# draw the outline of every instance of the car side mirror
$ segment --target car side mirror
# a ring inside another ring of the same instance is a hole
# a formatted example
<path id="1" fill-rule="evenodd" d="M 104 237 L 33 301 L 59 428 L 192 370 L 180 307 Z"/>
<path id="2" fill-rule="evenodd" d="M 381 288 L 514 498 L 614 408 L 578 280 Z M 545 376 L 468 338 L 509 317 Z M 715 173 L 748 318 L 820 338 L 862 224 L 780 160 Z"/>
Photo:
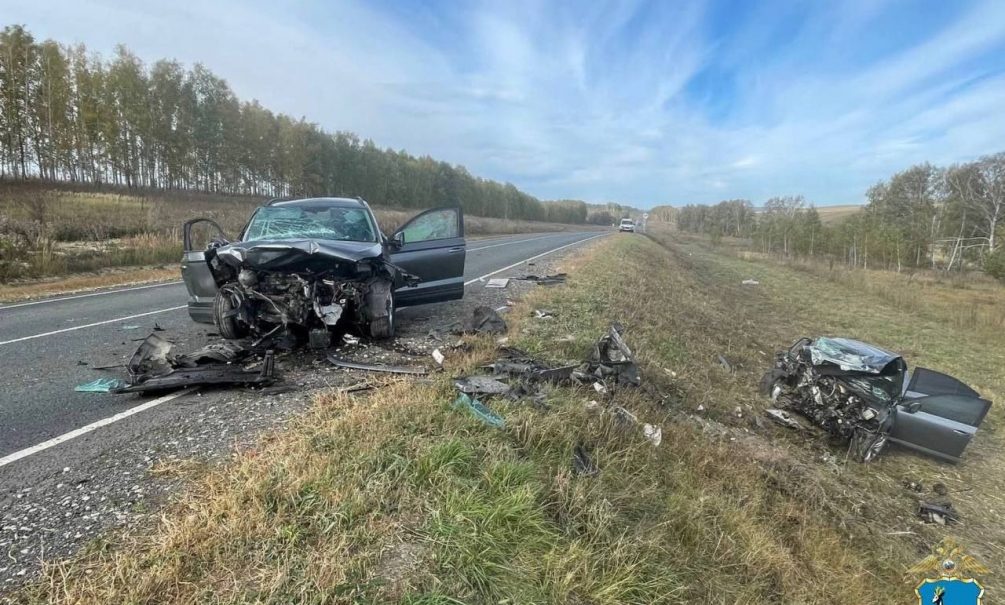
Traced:
<path id="1" fill-rule="evenodd" d="M 399 249 L 403 247 L 405 243 L 404 233 L 399 231 L 393 234 L 389 242 L 392 248 Z"/>
<path id="2" fill-rule="evenodd" d="M 913 414 L 919 411 L 921 407 L 921 401 L 913 401 L 909 403 L 905 408 L 905 412 Z"/>

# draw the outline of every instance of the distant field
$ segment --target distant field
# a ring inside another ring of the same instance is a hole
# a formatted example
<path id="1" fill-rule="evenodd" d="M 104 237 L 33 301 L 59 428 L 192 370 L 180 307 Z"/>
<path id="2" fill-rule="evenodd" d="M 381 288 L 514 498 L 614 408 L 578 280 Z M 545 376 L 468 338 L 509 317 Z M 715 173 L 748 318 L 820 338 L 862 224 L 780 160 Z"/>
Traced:
<path id="1" fill-rule="evenodd" d="M 823 223 L 834 223 L 849 217 L 859 212 L 864 208 L 860 205 L 837 205 L 818 207 L 816 209 Z"/>
<path id="2" fill-rule="evenodd" d="M 265 198 L 246 196 L 214 195 L 196 192 L 170 192 L 141 195 L 42 187 L 34 184 L 7 184 L 0 187 L 0 284 L 99 271 L 120 267 L 152 267 L 179 262 L 181 251 L 181 224 L 188 219 L 201 216 L 215 219 L 231 237 L 241 230 L 251 213 Z M 466 234 L 483 235 L 595 229 L 589 226 L 467 216 L 465 220 Z M 382 229 L 391 231 L 418 211 L 374 208 Z"/>

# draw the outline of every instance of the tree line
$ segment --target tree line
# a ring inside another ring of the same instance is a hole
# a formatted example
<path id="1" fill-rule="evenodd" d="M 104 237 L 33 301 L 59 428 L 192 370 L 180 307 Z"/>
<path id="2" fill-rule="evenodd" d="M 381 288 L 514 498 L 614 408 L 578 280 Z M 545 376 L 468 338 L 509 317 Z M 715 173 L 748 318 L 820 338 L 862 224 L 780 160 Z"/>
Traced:
<path id="1" fill-rule="evenodd" d="M 818 210 L 802 196 L 773 197 L 759 211 L 747 200 L 731 200 L 712 205 L 687 205 L 673 213 L 673 219 L 681 230 L 721 237 L 749 238 L 764 252 L 797 257 L 823 257 L 842 262 L 851 267 L 902 269 L 927 267 L 946 270 L 980 267 L 992 275 L 1005 279 L 1005 152 L 982 157 L 974 161 L 941 168 L 928 163 L 913 166 L 871 187 L 866 194 L 867 202 L 862 211 L 829 224 L 822 221 Z"/>
<path id="2" fill-rule="evenodd" d="M 410 208 L 460 204 L 469 215 L 586 224 L 592 207 L 577 199 L 545 203 L 511 185 L 476 177 L 461 166 L 380 147 L 350 132 L 328 132 L 312 123 L 268 110 L 256 101 L 240 101 L 225 81 L 201 65 L 187 69 L 174 60 L 159 60 L 148 67 L 122 45 L 108 61 L 88 52 L 84 45 L 64 46 L 52 40 L 38 42 L 23 26 L 13 25 L 0 32 L 0 178 L 114 185 L 132 188 L 193 190 L 274 197 L 325 195 L 361 196 L 375 205 Z"/>

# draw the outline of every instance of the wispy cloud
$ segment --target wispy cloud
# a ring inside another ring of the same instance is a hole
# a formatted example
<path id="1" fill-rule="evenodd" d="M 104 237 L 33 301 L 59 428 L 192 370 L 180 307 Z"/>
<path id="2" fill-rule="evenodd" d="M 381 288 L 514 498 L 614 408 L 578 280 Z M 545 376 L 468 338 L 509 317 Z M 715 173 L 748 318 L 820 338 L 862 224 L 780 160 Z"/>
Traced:
<path id="1" fill-rule="evenodd" d="M 1005 4 L 995 0 L 946 3 L 859 0 L 825 3 L 628 2 L 550 3 L 536 1 L 419 3 L 305 0 L 288 6 L 235 0 L 120 3 L 116 0 L 55 0 L 42 4 L 0 0 L 5 21 L 25 23 L 35 34 L 67 42 L 80 41 L 106 53 L 121 41 L 147 60 L 170 56 L 189 63 L 200 61 L 229 80 L 239 95 L 332 129 L 351 130 L 385 145 L 464 164 L 476 174 L 509 181 L 539 196 L 625 201 L 638 204 L 706 202 L 742 196 L 758 201 L 779 193 L 802 193 L 819 204 L 858 202 L 870 184 L 914 162 L 957 162 L 1005 148 L 1005 122 L 999 115 L 1005 99 Z"/>

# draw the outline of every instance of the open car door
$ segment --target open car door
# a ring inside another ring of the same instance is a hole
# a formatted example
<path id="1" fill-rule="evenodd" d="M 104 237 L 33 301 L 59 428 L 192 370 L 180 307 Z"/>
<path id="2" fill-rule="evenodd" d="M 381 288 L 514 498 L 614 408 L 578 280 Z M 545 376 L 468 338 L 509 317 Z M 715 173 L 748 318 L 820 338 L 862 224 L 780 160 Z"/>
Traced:
<path id="1" fill-rule="evenodd" d="M 407 222 L 392 235 L 390 257 L 392 263 L 419 277 L 421 281 L 418 286 L 401 288 L 395 291 L 395 306 L 404 306 L 459 299 L 464 295 L 464 274 L 466 247 L 464 236 L 463 213 L 460 207 L 445 207 L 424 211 Z"/>
<path id="2" fill-rule="evenodd" d="M 208 243 L 226 244 L 228 241 L 221 227 L 214 220 L 199 217 L 183 224 L 183 257 L 181 267 L 182 277 L 189 294 L 188 305 L 189 315 L 195 322 L 213 324 L 213 304 L 218 289 L 208 263 L 214 251 L 208 247 Z M 193 232 L 195 226 L 202 227 Z"/>
<path id="3" fill-rule="evenodd" d="M 901 403 L 896 406 L 894 421 L 889 440 L 913 449 L 954 462 L 959 462 L 965 448 L 973 438 L 990 407 L 990 402 L 981 398 L 975 390 L 951 376 L 923 368 L 918 368 L 913 372 Z"/>

